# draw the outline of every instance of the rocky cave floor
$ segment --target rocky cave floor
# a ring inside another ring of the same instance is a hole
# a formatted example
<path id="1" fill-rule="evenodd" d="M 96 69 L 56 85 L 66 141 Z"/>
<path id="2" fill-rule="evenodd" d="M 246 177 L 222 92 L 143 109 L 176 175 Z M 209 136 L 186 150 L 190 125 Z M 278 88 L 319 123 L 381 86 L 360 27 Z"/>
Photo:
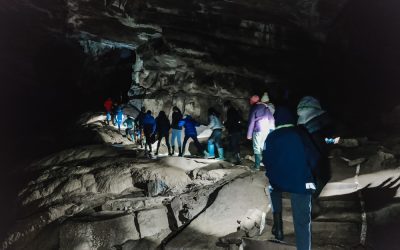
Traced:
<path id="1" fill-rule="evenodd" d="M 164 144 L 157 159 L 147 159 L 142 150 L 121 135 L 115 127 L 104 125 L 103 116 L 91 116 L 81 123 L 94 134 L 99 144 L 72 148 L 57 153 L 35 162 L 25 169 L 26 173 L 34 177 L 18 194 L 17 220 L 2 243 L 2 249 L 293 249 L 294 235 L 289 196 L 284 198 L 284 229 L 287 245 L 269 242 L 272 220 L 268 197 L 265 191 L 267 180 L 263 171 L 251 172 L 252 158 L 247 156 L 242 165 L 234 165 L 229 162 L 190 157 L 167 156 Z M 392 137 L 381 141 L 372 141 L 367 138 L 345 139 L 331 150 L 331 162 L 333 177 L 322 193 L 322 212 L 313 222 L 313 249 L 397 249 L 399 230 L 395 223 L 400 220 L 400 170 L 398 166 L 400 153 L 400 137 Z M 245 148 L 242 155 L 250 155 L 250 148 Z M 199 136 L 208 132 L 204 130 Z"/>

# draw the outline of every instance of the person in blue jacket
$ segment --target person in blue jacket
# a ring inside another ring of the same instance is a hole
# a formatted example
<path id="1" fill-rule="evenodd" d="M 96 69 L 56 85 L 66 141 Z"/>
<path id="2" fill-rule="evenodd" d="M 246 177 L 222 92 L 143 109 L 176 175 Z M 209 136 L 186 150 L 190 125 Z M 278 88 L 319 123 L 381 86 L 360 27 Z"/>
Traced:
<path id="1" fill-rule="evenodd" d="M 304 127 L 308 132 L 310 134 L 314 144 L 322 155 L 315 173 L 317 188 L 313 195 L 313 216 L 318 215 L 321 211 L 321 207 L 319 204 L 319 196 L 325 186 L 331 178 L 331 170 L 330 163 L 328 158 L 329 150 L 328 144 L 334 144 L 338 143 L 340 138 L 331 138 L 334 134 L 334 124 L 332 119 L 326 111 L 322 109 L 320 102 L 315 98 L 311 96 L 305 96 L 300 101 L 297 107 L 298 121 L 297 120 L 298 125 Z"/>
<path id="2" fill-rule="evenodd" d="M 146 142 L 145 143 L 145 154 L 151 157 L 152 147 L 152 145 L 155 141 L 156 126 L 156 122 L 153 116 L 152 117 L 152 113 L 149 109 L 146 113 L 146 114 L 143 119 L 143 128 Z M 149 147 L 149 151 L 147 151 L 147 147 Z"/>
<path id="3" fill-rule="evenodd" d="M 178 155 L 183 157 L 186 145 L 186 144 L 189 138 L 192 138 L 193 141 L 198 150 L 198 152 L 203 152 L 204 156 L 204 157 L 208 158 L 208 153 L 204 149 L 200 143 L 197 138 L 197 132 L 196 127 L 200 126 L 200 124 L 196 121 L 189 115 L 186 115 L 186 117 L 180 121 L 179 121 L 178 125 L 185 128 L 185 136 L 183 142 L 182 152 Z"/>
<path id="4" fill-rule="evenodd" d="M 311 204 L 312 194 L 315 190 L 315 182 L 313 172 L 317 165 L 320 158 L 320 154 L 318 150 L 314 145 L 310 137 L 306 131 L 299 127 L 295 126 L 296 120 L 293 114 L 285 107 L 278 107 L 274 113 L 275 121 L 275 130 L 270 133 L 265 142 L 267 146 L 263 152 L 263 161 L 268 179 L 270 184 L 270 194 L 273 216 L 273 223 L 272 232 L 277 240 L 283 240 L 282 209 L 282 192 L 286 192 L 290 193 L 296 240 L 296 245 L 298 250 L 307 250 L 311 249 Z"/>
<path id="5" fill-rule="evenodd" d="M 119 104 L 116 108 L 115 118 L 115 122 L 118 127 L 118 131 L 120 131 L 121 126 L 123 122 L 124 117 L 122 108 Z"/>
<path id="6" fill-rule="evenodd" d="M 126 131 L 126 136 L 129 140 L 129 137 L 132 141 L 133 143 L 135 140 L 134 130 L 135 126 L 135 120 L 129 115 L 128 115 L 126 120 L 123 123 L 126 127 L 125 133 Z"/>

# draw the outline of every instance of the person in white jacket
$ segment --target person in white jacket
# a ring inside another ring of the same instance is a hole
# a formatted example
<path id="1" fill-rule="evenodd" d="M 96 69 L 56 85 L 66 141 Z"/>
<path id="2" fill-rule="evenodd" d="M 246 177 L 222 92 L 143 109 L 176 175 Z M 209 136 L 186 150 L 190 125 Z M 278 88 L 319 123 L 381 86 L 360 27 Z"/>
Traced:
<path id="1" fill-rule="evenodd" d="M 223 126 L 221 121 L 219 117 L 221 115 L 213 108 L 209 108 L 208 112 L 209 118 L 209 123 L 208 127 L 212 130 L 212 133 L 208 140 L 208 148 L 209 158 L 211 158 L 215 157 L 214 148 L 214 144 L 217 149 L 218 153 L 218 159 L 220 160 L 224 160 L 224 151 L 222 147 L 221 146 L 221 139 Z"/>

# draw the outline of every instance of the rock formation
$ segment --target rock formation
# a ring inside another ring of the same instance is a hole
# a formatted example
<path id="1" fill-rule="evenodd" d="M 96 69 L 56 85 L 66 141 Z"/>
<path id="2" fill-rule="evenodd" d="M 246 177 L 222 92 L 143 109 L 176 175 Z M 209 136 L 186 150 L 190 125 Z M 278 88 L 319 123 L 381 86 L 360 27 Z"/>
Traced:
<path id="1" fill-rule="evenodd" d="M 33 163 L 24 171 L 34 177 L 19 193 L 18 219 L 2 244 L 2 249 L 180 249 L 231 249 L 240 245 L 245 249 L 257 247 L 279 247 L 268 241 L 272 222 L 268 196 L 265 190 L 267 182 L 263 172 L 253 172 L 248 169 L 252 163 L 245 160 L 243 165 L 235 166 L 226 161 L 162 156 L 157 159 L 146 159 L 141 149 L 131 144 L 114 128 L 104 124 L 103 116 L 89 118 L 85 124 L 93 124 L 85 128 L 98 133 L 102 144 L 72 148 L 54 154 Z M 331 163 L 334 175 L 322 194 L 321 204 L 323 211 L 313 222 L 313 242 L 316 249 L 347 249 L 351 246 L 373 244 L 369 242 L 369 232 L 381 224 L 399 217 L 398 208 L 399 173 L 397 154 L 390 153 L 398 146 L 392 139 L 386 146 L 372 142 L 365 138 L 345 139 L 331 151 Z M 287 242 L 293 242 L 294 238 L 290 202 L 284 198 L 284 228 Z M 381 187 L 385 187 L 395 192 L 391 195 Z M 356 141 L 355 146 L 349 147 L 348 141 Z M 380 196 L 380 203 L 374 201 Z"/>

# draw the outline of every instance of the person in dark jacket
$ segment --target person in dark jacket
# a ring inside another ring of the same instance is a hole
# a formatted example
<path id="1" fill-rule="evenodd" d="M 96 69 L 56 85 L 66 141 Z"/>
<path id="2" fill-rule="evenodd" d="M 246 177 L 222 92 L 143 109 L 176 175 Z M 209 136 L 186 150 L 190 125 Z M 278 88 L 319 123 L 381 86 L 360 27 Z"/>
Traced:
<path id="1" fill-rule="evenodd" d="M 253 148 L 255 161 L 254 169 L 259 171 L 261 160 L 261 154 L 265 144 L 265 140 L 270 132 L 274 129 L 274 119 L 272 114 L 267 104 L 260 102 L 259 96 L 255 95 L 250 98 L 250 103 L 251 107 L 248 120 L 249 124 L 247 134 L 247 139 L 252 140 L 253 144 Z"/>
<path id="2" fill-rule="evenodd" d="M 177 141 L 179 154 L 180 156 L 182 153 L 182 142 L 181 138 L 182 130 L 182 126 L 179 126 L 179 121 L 182 120 L 183 116 L 179 108 L 175 106 L 173 108 L 172 121 L 172 125 L 171 123 L 172 128 L 172 132 L 171 141 L 172 150 L 171 155 L 173 155 L 175 151 L 175 141 Z"/>
<path id="3" fill-rule="evenodd" d="M 226 101 L 224 104 L 224 107 L 227 111 L 226 116 L 226 120 L 224 123 L 224 125 L 228 132 L 229 144 L 230 151 L 232 152 L 234 159 L 234 163 L 236 164 L 240 164 L 241 162 L 240 151 L 240 142 L 242 126 L 242 118 L 239 113 L 237 109 L 235 109 L 230 101 Z"/>
<path id="4" fill-rule="evenodd" d="M 313 171 L 317 166 L 320 155 L 306 131 L 294 125 L 296 121 L 291 112 L 285 107 L 278 107 L 274 113 L 275 119 L 275 130 L 270 133 L 265 141 L 267 145 L 263 152 L 263 162 L 265 166 L 270 185 L 270 193 L 274 223 L 271 231 L 277 240 L 283 240 L 282 209 L 282 192 L 287 192 L 291 194 L 291 202 L 297 246 L 297 250 L 307 250 L 311 249 L 311 199 L 312 193 L 315 189 L 315 183 L 313 175 Z"/>
<path id="5" fill-rule="evenodd" d="M 135 120 L 135 124 L 137 139 L 138 144 L 143 148 L 144 136 L 143 125 L 143 120 L 146 114 L 145 109 L 145 107 L 142 107 L 140 111 Z"/>
<path id="6" fill-rule="evenodd" d="M 205 151 L 200 143 L 197 138 L 197 132 L 196 127 L 200 126 L 200 124 L 196 121 L 189 115 L 185 115 L 187 116 L 179 122 L 178 126 L 183 126 L 185 129 L 185 136 L 183 141 L 183 145 L 181 154 L 178 156 L 183 156 L 185 150 L 186 144 L 189 138 L 192 138 L 199 152 L 203 152 L 205 158 L 208 158 L 208 154 L 207 151 Z"/>
<path id="7" fill-rule="evenodd" d="M 169 142 L 169 131 L 171 127 L 170 121 L 169 120 L 164 111 L 160 111 L 159 114 L 156 119 L 157 131 L 158 139 L 157 148 L 155 154 L 156 155 L 158 155 L 158 153 L 160 145 L 162 138 L 165 138 L 166 143 L 168 150 L 168 154 L 171 155 L 171 150 Z"/>
<path id="8" fill-rule="evenodd" d="M 152 117 L 152 113 L 149 109 L 146 113 L 146 114 L 143 119 L 143 127 L 145 138 L 145 154 L 151 157 L 152 147 L 152 143 L 156 142 L 155 141 L 156 123 L 156 122 L 153 116 Z M 147 146 L 149 147 L 149 151 L 147 151 Z"/>
<path id="9" fill-rule="evenodd" d="M 331 138 L 333 134 L 333 123 L 331 118 L 326 111 L 322 109 L 319 101 L 315 98 L 311 96 L 305 96 L 300 101 L 297 107 L 298 119 L 298 125 L 303 126 L 308 132 L 317 148 L 321 154 L 321 158 L 315 171 L 315 173 L 317 184 L 317 188 L 313 195 L 313 214 L 316 215 L 320 212 L 320 207 L 318 201 L 319 196 L 325 186 L 331 178 L 331 170 L 328 155 L 329 148 L 327 144 L 334 144 L 338 143 L 339 138 Z"/>
<path id="10" fill-rule="evenodd" d="M 106 122 L 108 126 L 111 119 L 111 115 L 113 107 L 113 103 L 111 98 L 108 98 L 104 103 L 104 107 L 106 110 Z"/>
<path id="11" fill-rule="evenodd" d="M 126 131 L 126 136 L 129 140 L 129 136 L 133 142 L 135 141 L 134 130 L 135 125 L 134 127 L 135 120 L 129 115 L 128 115 L 126 120 L 123 123 L 126 127 L 125 133 Z"/>

